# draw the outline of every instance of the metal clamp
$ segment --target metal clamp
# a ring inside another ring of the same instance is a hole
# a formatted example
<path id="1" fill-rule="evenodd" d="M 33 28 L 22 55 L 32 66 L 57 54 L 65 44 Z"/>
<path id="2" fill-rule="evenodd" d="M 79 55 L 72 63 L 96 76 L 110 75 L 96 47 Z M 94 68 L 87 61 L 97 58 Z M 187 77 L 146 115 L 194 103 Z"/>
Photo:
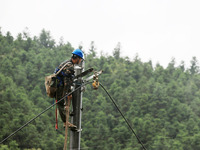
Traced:
<path id="1" fill-rule="evenodd" d="M 98 75 L 99 74 L 95 71 L 94 73 L 92 86 L 93 86 L 94 89 L 97 90 L 99 86 Z"/>
<path id="2" fill-rule="evenodd" d="M 82 132 L 82 129 L 77 129 L 76 132 Z"/>

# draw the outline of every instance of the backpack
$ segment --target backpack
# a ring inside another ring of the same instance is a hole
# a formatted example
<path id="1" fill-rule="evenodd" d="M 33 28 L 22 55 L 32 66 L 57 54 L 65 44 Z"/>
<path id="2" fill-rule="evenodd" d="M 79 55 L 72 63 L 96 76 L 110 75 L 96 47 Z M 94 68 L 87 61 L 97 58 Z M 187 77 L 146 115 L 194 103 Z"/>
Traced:
<path id="1" fill-rule="evenodd" d="M 57 78 L 56 77 L 68 63 L 65 63 L 63 66 L 58 72 L 45 77 L 45 85 L 47 96 L 52 97 L 50 98 L 54 98 L 56 93 L 57 87 Z"/>

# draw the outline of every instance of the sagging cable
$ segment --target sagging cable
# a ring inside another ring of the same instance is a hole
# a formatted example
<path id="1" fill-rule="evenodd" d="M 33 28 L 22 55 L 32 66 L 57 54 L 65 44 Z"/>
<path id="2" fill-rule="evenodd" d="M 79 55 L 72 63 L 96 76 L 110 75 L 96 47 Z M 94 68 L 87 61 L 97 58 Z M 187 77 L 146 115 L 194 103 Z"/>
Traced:
<path id="1" fill-rule="evenodd" d="M 86 82 L 84 83 L 80 86 L 71 92 L 67 94 L 62 98 L 56 102 L 45 109 L 40 113 L 26 123 L 12 133 L 0 142 L 0 144 L 1 144 L 11 137 L 15 135 L 17 132 L 21 130 L 37 118 L 41 116 L 41 115 L 47 111 L 55 105 L 64 99 L 66 99 L 64 98 L 70 95 L 74 92 L 81 88 L 82 87 L 83 87 L 88 84 L 92 82 Z"/>
<path id="2" fill-rule="evenodd" d="M 144 145 L 139 138 L 133 129 L 130 124 L 121 111 L 117 105 L 114 100 L 105 88 L 100 82 L 100 85 L 104 90 L 107 94 L 117 109 L 118 111 L 121 115 L 127 124 L 128 126 L 131 130 L 133 134 L 134 134 L 138 141 L 141 145 L 144 150 L 147 150 Z"/>

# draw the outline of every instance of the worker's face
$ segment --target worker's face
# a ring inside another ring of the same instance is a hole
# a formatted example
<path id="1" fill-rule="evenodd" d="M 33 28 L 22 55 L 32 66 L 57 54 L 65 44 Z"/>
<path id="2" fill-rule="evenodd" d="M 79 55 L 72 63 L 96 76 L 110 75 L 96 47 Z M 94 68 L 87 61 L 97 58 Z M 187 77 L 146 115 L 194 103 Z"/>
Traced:
<path id="1" fill-rule="evenodd" d="M 83 61 L 81 60 L 83 59 L 79 58 L 78 57 L 77 64 L 79 64 Z"/>

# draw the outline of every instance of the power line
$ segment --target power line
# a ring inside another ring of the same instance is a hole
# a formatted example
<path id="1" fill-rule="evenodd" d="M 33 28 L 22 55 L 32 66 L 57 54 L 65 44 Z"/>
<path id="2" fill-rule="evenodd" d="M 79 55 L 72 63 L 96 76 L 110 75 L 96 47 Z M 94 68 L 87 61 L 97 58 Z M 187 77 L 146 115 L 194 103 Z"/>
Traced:
<path id="1" fill-rule="evenodd" d="M 26 123 L 12 133 L 0 142 L 0 144 L 1 144 L 14 135 L 19 131 L 21 130 L 37 118 L 47 111 L 55 105 L 61 101 L 66 97 L 70 95 L 74 92 L 81 88 L 82 87 L 90 83 L 91 82 L 87 82 L 83 84 L 71 92 L 67 94 L 62 98 L 55 103 L 51 105 L 45 109 L 40 113 Z"/>
<path id="2" fill-rule="evenodd" d="M 115 106 L 121 115 L 124 119 L 127 124 L 137 139 L 138 141 L 141 145 L 144 150 L 147 150 L 137 135 L 133 129 L 130 124 L 121 111 L 117 105 L 114 100 L 108 92 L 100 82 L 100 84 L 101 86 L 107 94 L 112 101 Z"/>
<path id="3" fill-rule="evenodd" d="M 16 130 L 7 137 L 0 142 L 0 144 L 1 144 L 11 137 L 14 136 L 17 132 L 21 130 L 29 124 L 34 120 L 50 109 L 52 107 L 61 101 L 66 97 L 79 89 L 84 86 L 90 83 L 91 82 L 87 82 L 83 84 L 77 88 L 73 91 L 67 94 L 62 98 L 55 103 L 51 105 L 45 109 L 40 113 L 34 117 L 34 118 L 30 120 L 22 126 Z M 138 141 L 141 145 L 144 150 L 147 150 L 144 146 L 143 144 L 133 129 L 130 124 L 121 111 L 117 105 L 114 100 L 108 92 L 100 82 L 100 84 L 101 86 L 107 94 L 112 101 L 115 106 L 120 113 L 121 115 L 124 119 L 127 124 L 133 133 L 136 137 Z"/>

